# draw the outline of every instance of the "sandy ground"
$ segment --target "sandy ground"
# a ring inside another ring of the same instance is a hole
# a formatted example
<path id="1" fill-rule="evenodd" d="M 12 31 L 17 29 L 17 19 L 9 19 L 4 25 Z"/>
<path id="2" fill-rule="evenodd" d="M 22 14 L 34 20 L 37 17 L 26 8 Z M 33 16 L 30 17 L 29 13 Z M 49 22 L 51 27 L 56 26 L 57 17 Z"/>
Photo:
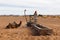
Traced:
<path id="1" fill-rule="evenodd" d="M 57 18 L 48 17 L 46 18 L 38 17 L 38 22 L 37 23 L 47 27 L 50 28 L 52 28 L 54 32 L 54 34 L 50 36 L 32 36 L 31 33 L 30 29 L 27 27 L 26 28 L 26 24 L 25 26 L 26 22 L 24 16 L 0 16 L 0 40 L 60 40 L 60 18 L 55 17 Z M 8 24 L 9 23 L 13 23 L 15 21 L 17 23 L 19 23 L 19 21 L 22 21 L 22 25 L 18 28 L 12 29 L 5 29 L 5 28 Z M 27 16 L 27 18 L 28 18 L 28 17 Z"/>

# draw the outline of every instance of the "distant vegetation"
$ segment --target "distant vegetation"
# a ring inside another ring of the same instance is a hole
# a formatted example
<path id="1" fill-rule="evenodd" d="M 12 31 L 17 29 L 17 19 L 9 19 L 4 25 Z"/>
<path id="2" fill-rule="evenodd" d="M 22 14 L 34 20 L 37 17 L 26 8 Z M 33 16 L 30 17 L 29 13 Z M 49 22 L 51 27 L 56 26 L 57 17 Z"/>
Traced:
<path id="1" fill-rule="evenodd" d="M 42 17 L 44 16 L 40 14 L 38 16 Z"/>
<path id="2" fill-rule="evenodd" d="M 1 16 L 17 16 L 17 17 L 21 15 L 0 15 Z"/>

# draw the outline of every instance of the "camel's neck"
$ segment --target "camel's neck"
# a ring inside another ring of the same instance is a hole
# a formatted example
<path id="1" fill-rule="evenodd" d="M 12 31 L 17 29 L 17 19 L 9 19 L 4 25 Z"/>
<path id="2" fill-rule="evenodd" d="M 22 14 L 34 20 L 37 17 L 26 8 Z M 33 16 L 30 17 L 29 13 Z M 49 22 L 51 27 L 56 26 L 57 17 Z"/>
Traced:
<path id="1" fill-rule="evenodd" d="M 20 26 L 22 22 L 20 21 L 21 22 L 17 25 Z"/>

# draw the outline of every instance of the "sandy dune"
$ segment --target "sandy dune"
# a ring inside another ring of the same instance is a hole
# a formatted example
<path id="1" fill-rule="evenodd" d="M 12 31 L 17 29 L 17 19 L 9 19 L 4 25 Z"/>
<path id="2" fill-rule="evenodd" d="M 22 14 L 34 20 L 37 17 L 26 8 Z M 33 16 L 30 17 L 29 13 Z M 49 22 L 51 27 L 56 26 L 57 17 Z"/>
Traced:
<path id="1" fill-rule="evenodd" d="M 46 18 L 38 17 L 38 22 L 37 23 L 47 27 L 50 28 L 52 28 L 54 32 L 54 34 L 50 36 L 32 36 L 31 33 L 32 33 L 30 29 L 27 27 L 26 28 L 26 24 L 25 26 L 26 22 L 24 16 L 17 16 L 19 17 L 15 16 L 0 16 L 0 40 L 60 40 L 60 18 L 49 18 L 51 17 Z M 8 24 L 9 23 L 13 23 L 15 20 L 18 24 L 20 20 L 22 21 L 22 25 L 18 28 L 12 29 L 5 29 L 5 28 Z M 27 16 L 27 18 L 28 18 L 28 17 Z"/>

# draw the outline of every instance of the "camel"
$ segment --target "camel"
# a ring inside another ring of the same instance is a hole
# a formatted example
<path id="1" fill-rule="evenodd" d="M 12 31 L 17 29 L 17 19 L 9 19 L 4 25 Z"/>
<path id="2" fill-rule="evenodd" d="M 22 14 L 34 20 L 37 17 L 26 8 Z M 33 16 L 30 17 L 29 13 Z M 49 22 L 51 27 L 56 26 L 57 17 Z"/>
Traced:
<path id="1" fill-rule="evenodd" d="M 15 28 L 19 28 L 17 27 L 21 26 L 22 21 L 21 20 L 19 24 L 18 24 L 14 21 L 13 23 L 9 23 L 6 27 L 6 29 Z"/>
<path id="2" fill-rule="evenodd" d="M 39 24 L 35 24 L 31 22 L 28 22 L 27 25 L 32 31 L 32 35 L 35 36 L 37 36 L 44 35 L 42 36 L 49 35 L 53 34 L 53 30 L 44 26 Z"/>
<path id="3" fill-rule="evenodd" d="M 33 28 L 30 30 L 33 30 L 33 35 L 35 36 L 37 36 L 44 35 L 42 36 L 49 35 L 53 34 L 53 30 L 48 28 L 41 25 L 39 25 L 41 26 L 37 25 L 38 28 L 37 29 L 33 24 L 31 28 Z M 39 26 L 40 27 L 38 27 L 38 26 Z M 39 28 L 41 29 L 38 29 Z"/>

